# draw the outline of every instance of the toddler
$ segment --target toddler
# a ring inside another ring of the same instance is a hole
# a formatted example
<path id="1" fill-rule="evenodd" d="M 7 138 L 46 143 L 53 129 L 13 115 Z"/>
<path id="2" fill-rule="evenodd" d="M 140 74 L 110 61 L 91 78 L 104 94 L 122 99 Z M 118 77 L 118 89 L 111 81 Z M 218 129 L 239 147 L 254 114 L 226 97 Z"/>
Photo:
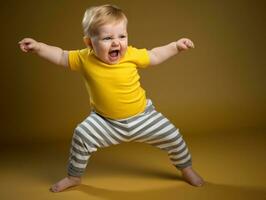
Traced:
<path id="1" fill-rule="evenodd" d="M 20 49 L 25 52 L 34 52 L 39 56 L 51 62 L 79 72 L 83 75 L 88 92 L 90 96 L 90 102 L 92 110 L 89 116 L 75 128 L 72 140 L 68 166 L 68 175 L 50 188 L 51 192 L 59 192 L 81 183 L 81 179 L 91 154 L 99 148 L 106 147 L 124 142 L 143 142 L 154 146 L 166 151 L 172 163 L 177 169 L 181 170 L 184 180 L 194 186 L 200 186 L 204 184 L 203 180 L 192 168 L 191 156 L 184 140 L 176 127 L 165 117 L 160 113 L 156 111 L 151 100 L 146 98 L 145 91 L 141 86 L 139 80 L 138 68 L 143 68 L 160 64 L 180 52 L 194 47 L 193 42 L 189 39 L 183 38 L 165 45 L 148 50 L 144 49 L 138 49 L 128 45 L 127 18 L 121 9 L 113 5 L 103 5 L 90 8 L 86 10 L 82 23 L 84 31 L 84 42 L 87 48 L 80 50 L 75 50 L 67 51 L 60 48 L 42 43 L 30 38 L 25 38 L 19 42 Z"/>

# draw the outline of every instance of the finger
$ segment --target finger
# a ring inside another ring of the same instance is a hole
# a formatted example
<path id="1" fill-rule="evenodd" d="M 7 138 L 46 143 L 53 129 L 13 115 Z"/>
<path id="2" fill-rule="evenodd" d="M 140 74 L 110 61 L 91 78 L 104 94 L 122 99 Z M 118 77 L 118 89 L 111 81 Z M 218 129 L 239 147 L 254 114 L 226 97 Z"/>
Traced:
<path id="1" fill-rule="evenodd" d="M 193 48 L 193 44 L 191 43 L 190 42 L 188 46 L 190 47 L 188 48 Z"/>
<path id="2" fill-rule="evenodd" d="M 22 51 L 26 53 L 28 52 L 28 50 L 24 48 L 22 48 Z"/>
<path id="3" fill-rule="evenodd" d="M 193 47 L 194 49 L 194 45 L 192 41 L 190 40 L 189 39 L 189 43 L 192 49 Z"/>
<path id="4" fill-rule="evenodd" d="M 190 48 L 194 48 L 193 42 L 189 40 L 187 42 L 187 46 Z"/>
<path id="5" fill-rule="evenodd" d="M 20 46 L 20 49 L 24 52 L 28 52 L 28 51 L 24 46 Z"/>
<path id="6" fill-rule="evenodd" d="M 27 52 L 31 49 L 30 48 L 29 45 L 25 44 L 26 43 L 22 43 L 19 45 L 22 51 Z"/>
<path id="7" fill-rule="evenodd" d="M 185 40 L 183 44 L 188 48 L 192 47 L 191 46 L 188 40 Z"/>
<path id="8" fill-rule="evenodd" d="M 31 43 L 27 45 L 27 46 L 29 50 L 34 49 L 34 44 Z"/>
<path id="9" fill-rule="evenodd" d="M 21 43 L 28 44 L 33 42 L 34 40 L 30 38 L 24 38 L 24 39 L 19 42 Z"/>
<path id="10" fill-rule="evenodd" d="M 179 47 L 179 49 L 183 50 L 187 50 L 188 48 L 185 44 L 181 44 Z"/>
<path id="11" fill-rule="evenodd" d="M 194 43 L 190 40 L 189 39 L 189 43 L 192 49 L 193 47 L 194 49 Z"/>
<path id="12" fill-rule="evenodd" d="M 26 38 L 24 38 L 17 43 L 20 44 L 24 43 L 24 42 Z"/>

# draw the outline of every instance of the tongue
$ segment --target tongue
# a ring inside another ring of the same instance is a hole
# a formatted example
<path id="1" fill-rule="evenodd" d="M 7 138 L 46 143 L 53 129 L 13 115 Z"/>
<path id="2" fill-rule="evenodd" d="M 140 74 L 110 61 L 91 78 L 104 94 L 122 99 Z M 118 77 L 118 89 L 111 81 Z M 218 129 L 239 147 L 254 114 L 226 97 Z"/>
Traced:
<path id="1" fill-rule="evenodd" d="M 117 57 L 118 55 L 118 51 L 113 51 L 108 54 L 112 57 Z"/>

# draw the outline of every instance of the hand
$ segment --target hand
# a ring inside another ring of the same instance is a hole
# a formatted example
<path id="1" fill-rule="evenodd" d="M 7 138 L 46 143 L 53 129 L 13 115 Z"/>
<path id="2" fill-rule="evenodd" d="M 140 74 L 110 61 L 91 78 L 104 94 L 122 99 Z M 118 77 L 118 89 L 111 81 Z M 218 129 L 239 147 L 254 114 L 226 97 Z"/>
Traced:
<path id="1" fill-rule="evenodd" d="M 184 50 L 188 50 L 190 48 L 194 48 L 194 46 L 193 42 L 189 39 L 185 38 L 183 38 L 179 39 L 176 43 L 176 45 L 178 52 L 180 52 Z"/>
<path id="2" fill-rule="evenodd" d="M 39 51 L 40 47 L 40 43 L 31 38 L 25 38 L 18 43 L 20 48 L 23 52 L 34 52 L 34 53 L 38 51 Z"/>

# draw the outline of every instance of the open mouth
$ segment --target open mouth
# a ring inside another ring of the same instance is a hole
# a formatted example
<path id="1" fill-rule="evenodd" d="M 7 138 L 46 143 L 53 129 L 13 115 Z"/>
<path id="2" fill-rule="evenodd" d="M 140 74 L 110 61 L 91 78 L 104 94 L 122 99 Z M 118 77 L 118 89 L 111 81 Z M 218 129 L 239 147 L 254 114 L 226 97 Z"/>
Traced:
<path id="1" fill-rule="evenodd" d="M 114 59 L 118 57 L 119 55 L 119 50 L 113 50 L 109 52 L 109 56 Z"/>

